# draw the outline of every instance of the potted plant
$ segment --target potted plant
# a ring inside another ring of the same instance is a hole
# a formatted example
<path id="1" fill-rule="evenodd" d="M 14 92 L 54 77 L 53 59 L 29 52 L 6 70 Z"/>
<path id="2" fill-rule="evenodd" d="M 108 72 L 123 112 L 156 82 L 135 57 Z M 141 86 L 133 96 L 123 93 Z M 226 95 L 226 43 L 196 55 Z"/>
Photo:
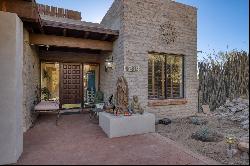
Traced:
<path id="1" fill-rule="evenodd" d="M 43 100 L 48 101 L 50 99 L 51 95 L 51 94 L 48 88 L 46 87 L 42 88 L 41 91 L 43 96 Z"/>

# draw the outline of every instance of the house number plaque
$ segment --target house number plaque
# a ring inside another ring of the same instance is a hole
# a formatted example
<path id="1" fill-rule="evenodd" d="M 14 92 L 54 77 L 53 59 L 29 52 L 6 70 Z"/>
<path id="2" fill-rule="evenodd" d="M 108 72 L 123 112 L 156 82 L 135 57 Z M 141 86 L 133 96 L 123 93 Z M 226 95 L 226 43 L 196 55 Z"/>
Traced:
<path id="1" fill-rule="evenodd" d="M 140 71 L 140 66 L 125 66 L 124 69 L 124 71 L 129 72 L 136 72 Z"/>

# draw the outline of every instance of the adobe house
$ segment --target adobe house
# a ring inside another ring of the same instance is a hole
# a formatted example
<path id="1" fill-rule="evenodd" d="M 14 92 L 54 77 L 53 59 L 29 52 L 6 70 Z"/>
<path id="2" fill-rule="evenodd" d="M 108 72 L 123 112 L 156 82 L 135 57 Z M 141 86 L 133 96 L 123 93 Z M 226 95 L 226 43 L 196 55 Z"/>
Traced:
<path id="1" fill-rule="evenodd" d="M 36 4 L 35 0 L 0 0 L 0 93 L 0 164 L 15 163 L 21 154 L 23 146 L 23 133 L 29 129 L 33 118 L 31 113 L 34 106 L 41 97 L 46 94 L 46 89 L 50 93 L 47 97 L 59 100 L 61 108 L 66 104 L 77 104 L 83 107 L 93 100 L 93 95 L 99 88 L 104 94 L 106 99 L 116 91 L 116 85 L 118 77 L 124 76 L 128 83 L 130 100 L 134 95 L 139 96 L 139 100 L 146 111 L 154 113 L 158 117 L 168 117 L 185 116 L 197 111 L 197 89 L 198 85 L 197 76 L 197 9 L 171 0 L 115 0 L 100 24 L 82 21 L 81 13 L 76 11 Z M 45 92 L 41 95 L 41 88 Z"/>

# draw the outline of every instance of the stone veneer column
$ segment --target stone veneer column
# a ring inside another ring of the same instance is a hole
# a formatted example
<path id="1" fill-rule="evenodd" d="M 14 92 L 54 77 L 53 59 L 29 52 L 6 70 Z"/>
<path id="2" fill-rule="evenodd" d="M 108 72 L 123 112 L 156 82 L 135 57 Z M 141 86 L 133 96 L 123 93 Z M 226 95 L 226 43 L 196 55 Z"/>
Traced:
<path id="1" fill-rule="evenodd" d="M 21 154 L 23 150 L 23 137 L 22 122 L 23 86 L 22 74 L 23 58 L 23 24 L 16 14 L 4 12 L 0 12 L 0 165 L 7 164 L 16 163 Z"/>

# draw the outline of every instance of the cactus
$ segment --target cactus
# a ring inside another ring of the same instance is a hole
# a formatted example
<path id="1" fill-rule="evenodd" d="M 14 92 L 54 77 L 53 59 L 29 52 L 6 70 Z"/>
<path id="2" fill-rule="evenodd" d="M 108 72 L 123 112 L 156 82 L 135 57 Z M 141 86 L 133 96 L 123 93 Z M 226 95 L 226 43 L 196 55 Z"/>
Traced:
<path id="1" fill-rule="evenodd" d="M 237 98 L 243 96 L 249 97 L 249 54 L 243 51 L 241 52 L 234 51 L 227 53 L 220 53 L 214 58 L 210 58 L 202 60 L 198 65 L 199 69 L 199 105 L 210 105 L 211 112 L 217 108 L 225 103 L 227 99 L 232 99 Z"/>

